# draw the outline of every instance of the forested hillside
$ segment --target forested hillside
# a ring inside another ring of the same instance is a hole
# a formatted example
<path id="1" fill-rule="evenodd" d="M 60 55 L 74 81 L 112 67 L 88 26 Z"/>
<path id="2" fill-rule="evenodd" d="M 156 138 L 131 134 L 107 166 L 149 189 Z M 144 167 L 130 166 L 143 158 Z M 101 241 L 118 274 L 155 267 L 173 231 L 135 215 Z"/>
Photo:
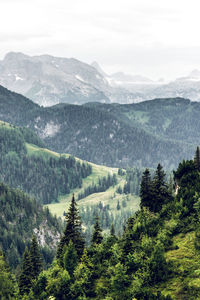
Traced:
<path id="1" fill-rule="evenodd" d="M 170 100 L 170 109 L 164 107 L 157 110 L 150 109 L 150 113 L 143 111 L 147 108 L 139 108 L 139 104 L 126 105 L 122 106 L 115 104 L 106 106 L 97 104 L 86 105 L 82 106 L 61 104 L 47 108 L 40 107 L 24 97 L 18 94 L 13 93 L 1 87 L 0 90 L 0 119 L 19 126 L 25 126 L 30 128 L 37 133 L 50 149 L 61 153 L 65 152 L 89 161 L 99 164 L 104 164 L 109 166 L 124 167 L 142 166 L 155 168 L 160 160 L 166 168 L 172 169 L 176 167 L 178 161 L 184 158 L 190 158 L 196 146 L 198 138 L 195 138 L 195 133 L 198 128 L 199 122 L 194 118 L 199 104 L 193 103 L 183 100 L 184 107 L 182 107 L 182 99 L 176 100 Z M 193 136 L 193 138 L 180 140 L 172 133 L 176 131 L 176 119 L 177 121 L 177 130 L 182 132 L 182 136 Z M 168 127 L 171 123 L 171 131 L 168 135 L 163 133 L 161 129 Z M 177 117 L 179 112 L 175 107 L 181 107 L 182 116 Z M 155 108 L 154 101 L 149 101 L 150 105 Z M 184 112 L 187 110 L 189 117 L 185 118 Z M 163 103 L 163 100 L 155 100 L 156 104 L 160 101 Z M 172 121 L 170 115 L 174 116 L 173 123 Z M 174 108 L 175 113 L 171 114 Z M 183 122 L 187 122 L 184 126 Z"/>
<path id="2" fill-rule="evenodd" d="M 21 191 L 12 189 L 2 183 L 0 185 L 0 205 L 1 209 L 0 220 L 0 247 L 5 254 L 10 266 L 14 269 L 18 266 L 26 246 L 30 244 L 31 237 L 35 233 L 39 242 L 43 256 L 44 263 L 49 263 L 52 261 L 56 246 L 60 238 L 61 231 L 63 226 L 61 220 L 59 220 L 49 212 L 48 208 L 44 209 L 42 207 L 38 202 L 30 198 Z"/>
<path id="3" fill-rule="evenodd" d="M 33 143 L 39 146 L 43 146 L 42 141 L 31 131 L 25 128 L 16 128 L 12 127 L 8 124 L 0 123 L 0 149 L 1 153 L 0 162 L 0 180 L 3 182 L 8 184 L 13 187 L 22 189 L 23 190 L 30 195 L 34 196 L 39 202 L 45 204 L 53 202 L 57 202 L 60 195 L 67 194 L 73 189 L 78 187 L 80 188 L 82 184 L 82 180 L 92 173 L 92 166 L 83 162 L 76 161 L 74 157 L 68 157 L 59 155 L 55 155 L 49 151 L 44 152 L 41 151 L 40 156 L 35 154 Z"/>
<path id="4" fill-rule="evenodd" d="M 40 259 L 36 239 L 34 243 L 35 255 L 33 255 L 33 239 L 29 248 L 25 249 L 22 266 L 19 273 L 17 286 L 14 278 L 5 268 L 4 257 L 0 256 L 2 268 L 0 278 L 4 278 L 7 285 L 13 287 L 8 290 L 1 288 L 2 295 L 17 297 L 18 294 L 25 299 L 46 299 L 50 297 L 57 299 L 88 299 L 137 300 L 154 299 L 164 300 L 177 299 L 196 299 L 200 298 L 199 280 L 200 258 L 200 236 L 199 232 L 200 202 L 200 151 L 198 147 L 193 161 L 182 161 L 174 173 L 174 179 L 178 188 L 176 195 L 167 182 L 163 167 L 159 163 L 153 176 L 148 168 L 143 172 L 140 190 L 141 203 L 139 211 L 130 217 L 121 236 L 116 233 L 113 224 L 109 234 L 103 237 L 101 221 L 94 215 L 94 226 L 89 246 L 85 245 L 77 203 L 73 195 L 66 217 L 65 229 L 58 245 L 54 262 L 48 269 L 41 271 Z M 34 268 L 33 262 L 34 260 L 38 268 Z"/>
<path id="5" fill-rule="evenodd" d="M 118 117 L 122 120 L 144 129 L 145 130 L 154 134 L 161 137 L 170 139 L 177 140 L 189 143 L 199 144 L 200 140 L 200 136 L 199 132 L 200 126 L 199 114 L 200 108 L 200 103 L 196 102 L 191 102 L 190 100 L 181 98 L 165 98 L 159 99 L 150 100 L 139 103 L 123 105 L 117 104 L 102 104 L 98 103 L 86 104 L 84 106 L 96 108 L 101 111 L 108 112 L 114 115 L 118 115 Z"/>

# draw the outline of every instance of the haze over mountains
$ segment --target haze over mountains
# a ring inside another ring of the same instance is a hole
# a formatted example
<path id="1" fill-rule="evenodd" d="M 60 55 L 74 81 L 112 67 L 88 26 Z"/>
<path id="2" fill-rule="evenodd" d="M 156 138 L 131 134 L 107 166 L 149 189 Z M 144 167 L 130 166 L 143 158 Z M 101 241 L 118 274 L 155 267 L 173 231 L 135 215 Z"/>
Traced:
<path id="1" fill-rule="evenodd" d="M 164 98 L 179 97 L 188 98 L 193 101 L 200 101 L 200 71 L 194 70 L 187 76 L 179 78 L 171 82 L 166 83 L 164 80 L 154 81 L 144 76 L 138 75 L 132 75 L 119 72 L 109 75 L 104 72 L 97 62 L 94 62 L 90 65 L 73 58 L 61 58 L 48 55 L 34 56 L 29 56 L 22 53 L 10 52 L 5 57 L 0 63 L 0 84 L 9 89 L 15 92 L 20 93 L 42 106 L 49 106 L 61 103 L 81 104 L 96 101 L 104 103 L 110 103 L 114 102 L 121 103 L 134 103 L 156 98 Z"/>

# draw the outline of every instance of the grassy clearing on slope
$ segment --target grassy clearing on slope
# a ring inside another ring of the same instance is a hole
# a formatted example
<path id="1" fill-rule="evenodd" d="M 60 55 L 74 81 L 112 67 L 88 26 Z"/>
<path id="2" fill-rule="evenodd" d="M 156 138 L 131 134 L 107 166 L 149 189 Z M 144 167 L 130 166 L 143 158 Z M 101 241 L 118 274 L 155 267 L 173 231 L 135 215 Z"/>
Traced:
<path id="1" fill-rule="evenodd" d="M 28 152 L 28 155 L 37 155 L 41 157 L 41 156 L 46 157 L 51 157 L 49 156 L 58 157 L 61 155 L 55 152 L 45 148 L 41 148 L 35 145 L 26 143 L 26 147 Z"/>
<path id="2" fill-rule="evenodd" d="M 195 236 L 194 231 L 186 234 L 180 234 L 174 237 L 173 240 L 174 244 L 179 249 L 171 250 L 166 253 L 166 257 L 167 261 L 172 265 L 172 270 L 173 272 L 169 280 L 163 283 L 159 286 L 159 290 L 165 295 L 169 294 L 173 299 L 200 299 L 200 252 L 197 251 L 194 246 L 194 240 Z"/>
<path id="3" fill-rule="evenodd" d="M 12 128 L 10 124 L 6 122 L 2 121 L 0 121 L 0 126 L 11 129 Z"/>
<path id="4" fill-rule="evenodd" d="M 79 188 L 72 190 L 70 194 L 64 196 L 60 196 L 59 201 L 59 203 L 53 204 L 49 204 L 48 206 L 50 210 L 52 213 L 57 215 L 58 216 L 63 216 L 63 212 L 68 210 L 69 204 L 71 202 L 72 194 L 74 193 L 76 200 L 78 197 L 79 192 L 83 192 L 85 188 L 93 184 L 97 184 L 100 177 L 106 176 L 110 173 L 111 174 L 117 174 L 118 184 L 114 187 L 110 187 L 107 191 L 100 193 L 95 193 L 84 198 L 79 201 L 78 202 L 79 206 L 82 207 L 94 205 L 97 205 L 100 201 L 106 205 L 106 204 L 110 204 L 110 207 L 113 201 L 116 203 L 115 208 L 117 204 L 117 200 L 119 199 L 119 202 L 122 198 L 122 195 L 116 193 L 116 191 L 119 186 L 123 186 L 125 182 L 125 178 L 118 176 L 117 173 L 118 169 L 114 168 L 109 168 L 109 167 L 92 164 L 92 174 L 87 177 L 88 178 L 83 179 L 83 183 L 81 188 Z M 134 203 L 139 201 L 136 196 L 134 199 Z M 133 207 L 137 206 L 138 205 L 134 204 Z"/>
<path id="5" fill-rule="evenodd" d="M 109 204 L 110 208 L 110 210 L 113 214 L 115 217 L 118 213 L 120 215 L 121 210 L 129 212 L 131 211 L 133 213 L 139 209 L 139 197 L 129 194 L 130 195 L 118 194 L 116 193 L 114 188 L 112 187 L 107 190 L 107 191 L 99 193 L 95 193 L 89 196 L 78 201 L 78 207 L 81 208 L 85 208 L 88 206 L 90 207 L 96 205 L 100 202 L 101 202 L 105 205 Z M 52 204 L 47 205 L 52 213 L 59 217 L 63 217 L 64 210 L 66 212 L 68 211 L 69 205 L 71 201 L 71 198 L 64 202 Z M 118 212 L 117 208 L 117 204 L 118 200 L 121 208 Z M 127 201 L 126 202 L 126 207 L 123 207 L 123 200 Z"/>
<path id="6" fill-rule="evenodd" d="M 92 174 L 87 177 L 83 179 L 81 188 L 77 188 L 72 190 L 70 194 L 64 195 L 59 197 L 59 203 L 53 203 L 48 205 L 51 212 L 56 215 L 62 217 L 64 212 L 68 210 L 69 204 L 71 202 L 72 194 L 74 193 L 76 199 L 78 198 L 78 194 L 84 191 L 84 189 L 93 184 L 98 184 L 98 179 L 108 175 L 109 174 L 114 175 L 112 174 L 117 174 L 118 184 L 114 187 L 110 187 L 106 192 L 92 194 L 85 198 L 80 200 L 78 203 L 80 207 L 84 207 L 88 206 L 97 205 L 101 201 L 105 205 L 109 204 L 111 211 L 115 214 L 117 213 L 116 208 L 118 200 L 123 210 L 127 211 L 131 211 L 135 212 L 139 207 L 139 198 L 135 196 L 131 195 L 121 195 L 115 192 L 119 186 L 123 187 L 125 182 L 125 176 L 118 176 L 118 168 L 111 168 L 106 166 L 89 163 L 92 167 Z M 29 155 L 36 155 L 46 157 L 55 156 L 53 157 L 58 157 L 61 155 L 52 151 L 45 148 L 41 148 L 37 146 L 30 144 L 26 144 L 27 150 Z M 123 207 L 122 202 L 128 199 L 126 207 Z M 61 154 L 67 158 L 71 155 L 67 154 Z M 80 158 L 74 158 L 79 161 L 83 162 Z"/>

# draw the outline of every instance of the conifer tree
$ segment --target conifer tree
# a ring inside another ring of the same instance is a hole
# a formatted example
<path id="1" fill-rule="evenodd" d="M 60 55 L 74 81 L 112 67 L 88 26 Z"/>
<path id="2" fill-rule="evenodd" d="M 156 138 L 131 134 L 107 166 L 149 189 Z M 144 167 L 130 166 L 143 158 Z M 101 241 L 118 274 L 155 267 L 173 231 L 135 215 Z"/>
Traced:
<path id="1" fill-rule="evenodd" d="M 30 255 L 30 251 L 29 253 L 27 246 L 23 255 L 22 266 L 21 273 L 19 279 L 19 286 L 20 294 L 22 295 L 29 292 L 30 289 L 32 285 L 32 265 Z"/>
<path id="2" fill-rule="evenodd" d="M 113 236 L 115 236 L 115 231 L 114 224 L 112 223 L 110 231 L 110 235 Z"/>
<path id="3" fill-rule="evenodd" d="M 72 295 L 72 299 L 91 299 L 89 298 L 95 299 L 94 288 L 94 280 L 93 276 L 94 270 L 94 266 L 91 261 L 87 254 L 87 250 L 85 248 L 82 256 L 80 262 L 75 270 L 74 275 L 75 280 L 74 283 L 71 288 Z"/>
<path id="4" fill-rule="evenodd" d="M 199 145 L 196 150 L 194 160 L 195 167 L 199 172 L 200 170 L 200 152 Z"/>
<path id="5" fill-rule="evenodd" d="M 64 267 L 68 272 L 71 278 L 73 277 L 73 274 L 76 267 L 78 263 L 78 258 L 76 250 L 71 240 L 70 239 L 68 246 L 65 245 L 64 250 L 63 261 Z"/>
<path id="6" fill-rule="evenodd" d="M 149 169 L 146 168 L 144 172 L 143 171 L 142 181 L 141 179 L 140 194 L 141 202 L 140 204 L 141 208 L 144 207 L 148 207 L 150 210 L 152 206 L 152 200 L 153 202 L 152 195 L 152 186 L 151 175 Z"/>
<path id="7" fill-rule="evenodd" d="M 159 212 L 161 209 L 163 204 L 171 200 L 172 198 L 172 196 L 169 191 L 169 187 L 165 180 L 165 176 L 166 176 L 164 171 L 163 168 L 160 163 L 159 163 L 157 167 L 155 175 L 153 180 L 152 187 L 152 196 L 153 198 L 152 205 L 150 208 L 151 211 L 155 212 Z"/>
<path id="8" fill-rule="evenodd" d="M 18 292 L 18 288 L 17 285 L 16 280 L 13 274 L 11 274 L 10 270 L 6 261 L 3 253 L 1 249 L 0 250 L 0 299 L 4 300 L 5 299 L 14 299 L 18 298 L 16 296 Z"/>
<path id="9" fill-rule="evenodd" d="M 121 208 L 119 203 L 119 199 L 117 203 L 117 210 L 120 210 Z"/>
<path id="10" fill-rule="evenodd" d="M 73 195 L 69 210 L 65 217 L 66 219 L 66 228 L 65 226 L 64 234 L 61 239 L 58 248 L 57 252 L 57 256 L 62 266 L 63 264 L 63 250 L 65 245 L 68 245 L 70 240 L 71 240 L 76 250 L 79 259 L 82 255 L 84 247 L 84 240 L 82 234 L 81 221 L 74 196 L 75 195 Z"/>
<path id="11" fill-rule="evenodd" d="M 37 278 L 39 274 L 42 270 L 42 259 L 38 244 L 37 240 L 35 235 L 33 235 L 30 247 L 30 256 L 32 268 L 32 277 L 33 279 Z"/>
<path id="12" fill-rule="evenodd" d="M 94 246 L 94 244 L 99 244 L 101 243 L 103 238 L 102 235 L 102 230 L 99 223 L 99 217 L 97 217 L 96 216 L 95 221 L 94 229 L 92 237 L 91 242 Z"/>

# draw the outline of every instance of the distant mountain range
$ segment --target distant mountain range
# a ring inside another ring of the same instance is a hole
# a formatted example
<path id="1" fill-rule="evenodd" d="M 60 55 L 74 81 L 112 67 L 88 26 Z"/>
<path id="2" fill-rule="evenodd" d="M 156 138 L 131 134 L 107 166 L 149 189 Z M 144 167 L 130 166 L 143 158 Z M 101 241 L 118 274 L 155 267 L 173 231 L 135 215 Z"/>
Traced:
<path id="1" fill-rule="evenodd" d="M 132 75 L 119 72 L 109 75 L 104 72 L 97 62 L 94 62 L 90 65 L 73 58 L 66 58 L 54 57 L 49 55 L 33 56 L 29 56 L 22 53 L 10 52 L 5 57 L 0 63 L 0 84 L 13 91 L 24 95 L 40 105 L 45 106 L 49 106 L 62 103 L 80 104 L 97 101 L 103 103 L 135 103 L 151 99 L 158 98 L 179 97 L 188 98 L 194 101 L 200 101 L 200 71 L 196 70 L 192 71 L 188 76 L 180 78 L 166 84 L 163 80 L 158 81 L 154 81 L 146 77 L 139 75 Z"/>

